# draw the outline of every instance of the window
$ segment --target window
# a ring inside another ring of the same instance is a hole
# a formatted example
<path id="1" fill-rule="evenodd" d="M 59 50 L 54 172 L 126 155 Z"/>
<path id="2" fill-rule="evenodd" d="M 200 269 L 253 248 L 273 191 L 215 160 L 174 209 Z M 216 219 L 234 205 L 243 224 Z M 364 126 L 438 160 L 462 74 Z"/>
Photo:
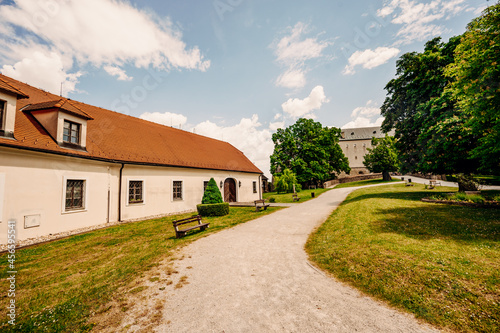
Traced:
<path id="1" fill-rule="evenodd" d="M 3 130 L 3 126 L 5 110 L 6 102 L 2 100 L 0 100 L 0 130 Z"/>
<path id="2" fill-rule="evenodd" d="M 257 182 L 255 181 L 253 181 L 253 193 L 257 193 Z"/>
<path id="3" fill-rule="evenodd" d="M 65 208 L 68 212 L 68 210 L 75 210 L 84 208 L 84 200 L 85 180 L 78 180 L 68 179 L 66 185 L 66 193 Z"/>
<path id="4" fill-rule="evenodd" d="M 129 204 L 138 203 L 142 203 L 143 201 L 143 181 L 129 181 Z"/>
<path id="5" fill-rule="evenodd" d="M 204 181 L 203 190 L 203 194 L 205 192 L 208 185 L 209 181 Z"/>
<path id="6" fill-rule="evenodd" d="M 182 181 L 173 181 L 173 200 L 182 200 Z"/>
<path id="7" fill-rule="evenodd" d="M 79 145 L 80 143 L 80 124 L 75 123 L 65 120 L 64 123 L 63 138 L 63 142 Z"/>

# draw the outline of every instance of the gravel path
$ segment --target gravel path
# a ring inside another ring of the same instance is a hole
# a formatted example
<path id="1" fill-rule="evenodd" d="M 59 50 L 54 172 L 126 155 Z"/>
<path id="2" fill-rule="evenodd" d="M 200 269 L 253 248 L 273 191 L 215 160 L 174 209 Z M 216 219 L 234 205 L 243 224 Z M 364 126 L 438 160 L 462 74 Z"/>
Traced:
<path id="1" fill-rule="evenodd" d="M 185 259 L 175 262 L 180 277 L 186 275 L 188 284 L 176 289 L 172 288 L 155 296 L 166 299 L 161 322 L 154 330 L 160 332 L 361 332 L 434 332 L 435 330 L 419 322 L 409 315 L 401 313 L 367 297 L 321 272 L 309 263 L 304 247 L 309 234 L 326 219 L 354 188 L 330 190 L 316 199 L 296 205 L 261 218 L 203 238 L 180 250 Z"/>

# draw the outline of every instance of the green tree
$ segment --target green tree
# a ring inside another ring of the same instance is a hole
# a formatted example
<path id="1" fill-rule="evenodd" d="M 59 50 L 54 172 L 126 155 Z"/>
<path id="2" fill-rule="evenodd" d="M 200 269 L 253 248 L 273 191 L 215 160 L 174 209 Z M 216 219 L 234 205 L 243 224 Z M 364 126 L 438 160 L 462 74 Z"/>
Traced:
<path id="1" fill-rule="evenodd" d="M 222 203 L 223 201 L 221 193 L 214 179 L 215 178 L 211 178 L 208 183 L 203 196 L 202 200 L 202 204 L 211 204 Z"/>
<path id="2" fill-rule="evenodd" d="M 397 62 L 396 78 L 391 80 L 386 86 L 388 96 L 381 108 L 381 113 L 385 118 L 381 128 L 386 133 L 395 128 L 396 147 L 398 149 L 402 172 L 408 172 L 419 171 L 422 166 L 428 164 L 428 160 L 422 159 L 428 145 L 433 143 L 428 141 L 432 139 L 431 133 L 421 136 L 423 130 L 436 125 L 436 120 L 441 119 L 441 114 L 454 108 L 452 101 L 442 99 L 438 101 L 435 100 L 441 97 L 448 80 L 444 74 L 445 68 L 454 61 L 454 50 L 460 41 L 460 37 L 454 37 L 447 43 L 443 43 L 440 38 L 436 38 L 426 43 L 423 53 L 413 52 L 404 54 Z M 458 138 L 454 141 L 458 144 Z"/>
<path id="3" fill-rule="evenodd" d="M 371 172 L 379 173 L 379 172 L 383 173 L 383 179 L 387 181 L 391 180 L 389 172 L 394 172 L 399 170 L 399 163 L 397 151 L 395 145 L 396 141 L 394 137 L 386 135 L 384 138 L 372 138 L 372 146 L 375 148 L 368 148 L 363 163 Z"/>
<path id="4" fill-rule="evenodd" d="M 282 170 L 289 169 L 296 175 L 297 182 L 301 184 L 312 184 L 317 185 L 320 183 L 335 177 L 334 172 L 339 173 L 343 171 L 349 173 L 350 171 L 348 160 L 344 155 L 338 143 L 341 133 L 340 129 L 333 127 L 324 127 L 318 122 L 308 119 L 300 118 L 295 124 L 283 129 L 279 129 L 273 134 L 272 138 L 275 146 L 274 151 L 270 158 L 271 162 L 271 173 L 276 176 L 281 174 Z"/>
<path id="5" fill-rule="evenodd" d="M 500 174 L 500 29 L 500 1 L 483 11 L 482 15 L 470 22 L 460 44 L 455 51 L 455 62 L 447 67 L 446 72 L 451 81 L 447 89 L 456 101 L 458 109 L 461 113 L 461 117 L 464 121 L 464 126 L 477 135 L 478 139 L 470 153 L 471 157 L 480 160 L 480 168 L 481 172 Z"/>
<path id="6" fill-rule="evenodd" d="M 277 175 L 275 178 L 275 188 L 278 193 L 282 192 L 289 193 L 294 191 L 294 184 L 296 188 L 297 189 L 301 188 L 299 184 L 297 184 L 297 180 L 295 174 L 289 169 L 285 169 L 281 175 Z"/>

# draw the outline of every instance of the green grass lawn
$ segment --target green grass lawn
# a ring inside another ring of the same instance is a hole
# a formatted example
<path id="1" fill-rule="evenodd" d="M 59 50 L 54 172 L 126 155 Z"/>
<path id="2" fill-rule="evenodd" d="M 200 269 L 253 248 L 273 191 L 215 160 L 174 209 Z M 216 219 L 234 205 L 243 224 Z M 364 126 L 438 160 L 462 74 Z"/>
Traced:
<path id="1" fill-rule="evenodd" d="M 367 185 L 371 185 L 384 183 L 388 183 L 400 181 L 402 180 L 398 179 L 393 179 L 390 181 L 385 181 L 381 178 L 379 179 L 375 179 L 358 181 L 346 183 L 339 184 L 334 187 L 337 188 L 341 188 L 354 187 Z"/>
<path id="2" fill-rule="evenodd" d="M 357 190 L 349 195 L 346 200 L 316 232 L 309 237 L 306 247 L 312 261 L 338 278 L 370 295 L 385 301 L 398 308 L 406 310 L 436 326 L 461 332 L 500 332 L 500 210 L 454 206 L 420 202 L 421 198 L 437 192 L 453 192 L 457 189 L 443 187 L 430 191 L 418 184 L 413 187 L 405 187 L 403 183 Z"/>
<path id="3" fill-rule="evenodd" d="M 238 208 L 232 207 L 229 215 L 222 217 L 212 217 L 202 218 L 211 225 L 206 231 L 193 233 L 181 239 L 176 239 L 171 221 L 192 215 L 186 214 L 119 225 L 16 251 L 16 297 L 17 315 L 15 327 L 7 324 L 7 304 L 10 300 L 4 292 L 0 299 L 0 332 L 84 332 L 91 329 L 88 319 L 90 315 L 108 302 L 116 291 L 130 283 L 144 272 L 158 265 L 159 262 L 171 256 L 172 251 L 181 246 L 212 233 L 259 217 L 280 209 L 271 207 L 265 211 L 257 212 L 251 207 Z M 0 276 L 3 286 L 7 287 L 7 254 L 1 254 L 2 269 Z"/>
<path id="4" fill-rule="evenodd" d="M 275 198 L 275 203 L 292 203 L 294 202 L 292 198 L 293 193 L 282 193 L 278 194 L 275 192 L 269 192 L 267 193 L 263 193 L 263 198 L 266 202 L 270 202 L 271 197 Z M 300 199 L 299 203 L 312 199 L 312 194 L 314 191 L 316 197 L 330 189 L 317 188 L 319 189 L 303 190 L 297 193 L 297 194 Z"/>

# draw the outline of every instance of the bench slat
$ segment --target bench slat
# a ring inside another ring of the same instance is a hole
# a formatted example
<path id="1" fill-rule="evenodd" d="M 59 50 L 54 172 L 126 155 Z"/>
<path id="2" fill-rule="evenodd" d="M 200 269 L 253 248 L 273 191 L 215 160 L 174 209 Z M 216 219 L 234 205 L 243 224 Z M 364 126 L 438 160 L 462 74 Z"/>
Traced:
<path id="1" fill-rule="evenodd" d="M 195 229 L 200 228 L 201 231 L 205 230 L 209 225 L 209 223 L 202 223 L 200 215 L 196 215 L 189 218 L 182 219 L 180 220 L 176 220 L 172 222 L 175 229 L 176 234 L 176 238 L 179 238 L 185 236 L 187 231 L 189 231 Z M 199 224 L 193 226 L 182 229 L 179 229 L 178 226 L 181 225 L 191 223 L 193 223 L 196 222 Z"/>

